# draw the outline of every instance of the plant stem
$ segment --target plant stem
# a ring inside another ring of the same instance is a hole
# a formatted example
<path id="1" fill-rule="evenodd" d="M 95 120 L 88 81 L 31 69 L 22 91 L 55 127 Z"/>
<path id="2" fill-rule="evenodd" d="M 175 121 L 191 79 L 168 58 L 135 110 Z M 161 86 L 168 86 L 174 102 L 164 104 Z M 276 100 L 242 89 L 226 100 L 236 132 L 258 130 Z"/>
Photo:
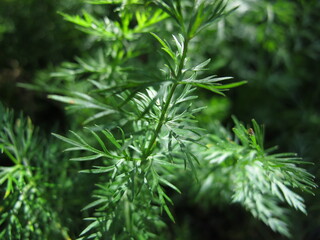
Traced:
<path id="1" fill-rule="evenodd" d="M 143 159 L 145 160 L 149 157 L 152 152 L 152 148 L 155 143 L 157 138 L 164 123 L 168 109 L 170 105 L 173 95 L 179 83 L 178 82 L 182 76 L 183 74 L 182 72 L 187 52 L 188 47 L 189 39 L 186 37 L 184 41 L 184 46 L 183 53 L 180 60 L 178 69 L 177 74 L 173 73 L 177 81 L 173 84 L 168 95 L 163 109 L 161 113 L 159 121 L 154 131 L 154 133 L 152 137 L 146 150 L 143 155 Z"/>
<path id="2" fill-rule="evenodd" d="M 174 93 L 178 83 L 174 83 L 172 87 L 166 100 L 166 102 L 161 114 L 160 118 L 153 135 L 151 140 L 149 144 L 147 149 L 144 154 L 144 159 L 146 159 L 152 152 L 152 147 L 154 144 L 163 125 L 167 111 Z"/>

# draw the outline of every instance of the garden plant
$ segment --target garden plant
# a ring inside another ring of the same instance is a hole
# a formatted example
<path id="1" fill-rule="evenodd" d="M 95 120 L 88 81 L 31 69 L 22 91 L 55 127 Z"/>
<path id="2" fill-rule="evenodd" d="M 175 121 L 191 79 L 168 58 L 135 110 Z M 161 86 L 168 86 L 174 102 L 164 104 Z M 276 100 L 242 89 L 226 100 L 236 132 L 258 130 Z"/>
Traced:
<path id="1" fill-rule="evenodd" d="M 198 205 L 239 205 L 274 232 L 286 237 L 291 237 L 290 211 L 298 211 L 308 214 L 302 193 L 312 194 L 316 186 L 313 175 L 303 168 L 309 164 L 294 153 L 281 152 L 265 143 L 265 128 L 254 120 L 245 125 L 233 115 L 233 126 L 231 130 L 216 118 L 210 119 L 207 108 L 216 108 L 208 103 L 206 96 L 216 95 L 227 100 L 229 92 L 235 92 L 248 82 L 227 76 L 218 76 L 211 70 L 215 60 L 207 57 L 210 45 L 217 36 L 213 29 L 224 19 L 232 16 L 238 7 L 223 0 L 130 0 L 126 1 L 110 0 L 89 0 L 90 7 L 76 15 L 59 12 L 68 24 L 74 23 L 77 28 L 88 35 L 89 51 L 71 62 L 64 62 L 48 75 L 41 75 L 32 84 L 22 83 L 20 87 L 44 93 L 56 104 L 64 104 L 68 121 L 68 132 L 57 127 L 49 137 L 35 126 L 29 118 L 0 105 L 0 183 L 1 187 L 0 216 L 0 239 L 184 239 L 175 226 L 180 224 L 176 219 L 175 203 L 185 195 L 191 196 Z M 217 107 L 222 104 L 216 101 Z"/>

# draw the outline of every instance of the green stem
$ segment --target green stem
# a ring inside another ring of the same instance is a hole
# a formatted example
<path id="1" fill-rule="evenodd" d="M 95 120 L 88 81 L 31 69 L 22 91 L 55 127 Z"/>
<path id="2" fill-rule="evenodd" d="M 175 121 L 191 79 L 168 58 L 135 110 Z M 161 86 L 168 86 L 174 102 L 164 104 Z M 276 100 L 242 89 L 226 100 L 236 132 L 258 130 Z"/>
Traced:
<path id="1" fill-rule="evenodd" d="M 178 82 L 182 76 L 183 75 L 182 71 L 187 52 L 189 40 L 187 37 L 184 42 L 184 47 L 182 56 L 180 60 L 177 74 L 174 74 L 175 77 L 177 81 L 173 84 L 168 95 L 163 109 L 161 113 L 159 121 L 154 131 L 154 133 L 152 137 L 146 150 L 143 155 L 143 159 L 147 159 L 149 157 L 153 150 L 153 145 L 154 145 L 162 127 L 164 123 L 168 109 L 175 91 L 179 83 Z"/>
<path id="2" fill-rule="evenodd" d="M 189 38 L 187 37 L 184 41 L 184 47 L 182 56 L 180 61 L 179 66 L 177 77 L 177 80 L 181 80 L 180 79 L 182 75 L 182 72 L 184 64 L 184 62 L 186 58 L 187 50 L 188 50 Z"/>
<path id="3" fill-rule="evenodd" d="M 161 114 L 160 118 L 153 135 L 151 140 L 149 144 L 147 149 L 144 154 L 144 159 L 146 159 L 152 152 L 152 147 L 154 144 L 157 138 L 164 123 L 165 117 L 170 104 L 172 98 L 178 83 L 174 83 L 174 84 L 172 87 L 166 100 L 166 102 Z"/>

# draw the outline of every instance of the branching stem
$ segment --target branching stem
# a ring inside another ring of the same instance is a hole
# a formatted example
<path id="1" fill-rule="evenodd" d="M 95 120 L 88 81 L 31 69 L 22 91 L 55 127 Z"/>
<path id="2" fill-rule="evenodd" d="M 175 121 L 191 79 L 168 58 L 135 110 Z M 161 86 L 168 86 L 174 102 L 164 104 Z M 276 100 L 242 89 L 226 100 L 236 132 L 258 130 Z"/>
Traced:
<path id="1" fill-rule="evenodd" d="M 175 78 L 176 78 L 176 81 L 172 86 L 165 102 L 164 108 L 163 109 L 161 113 L 159 121 L 154 131 L 154 133 L 150 141 L 148 146 L 145 151 L 143 155 L 143 159 L 145 160 L 149 157 L 153 150 L 153 146 L 155 143 L 163 125 L 167 114 L 168 109 L 175 91 L 179 83 L 178 83 L 183 74 L 183 70 L 184 64 L 185 61 L 188 48 L 189 38 L 185 37 L 184 44 L 183 53 L 180 60 L 178 69 L 177 74 L 173 73 Z"/>

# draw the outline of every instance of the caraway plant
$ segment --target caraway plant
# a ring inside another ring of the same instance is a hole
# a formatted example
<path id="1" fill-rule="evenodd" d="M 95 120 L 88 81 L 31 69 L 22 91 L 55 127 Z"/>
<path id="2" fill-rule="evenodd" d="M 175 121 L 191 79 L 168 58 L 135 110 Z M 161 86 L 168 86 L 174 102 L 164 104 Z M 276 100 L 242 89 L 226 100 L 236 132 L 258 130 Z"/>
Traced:
<path id="1" fill-rule="evenodd" d="M 55 131 L 49 139 L 34 127 L 30 119 L 22 115 L 18 116 L 4 107 L 0 107 L 0 139 L 1 161 L 5 162 L 0 169 L 1 198 L 0 211 L 0 239 L 177 239 L 179 234 L 174 230 L 175 218 L 174 204 L 176 196 L 191 195 L 198 204 L 238 204 L 275 232 L 290 238 L 290 207 L 305 214 L 306 208 L 301 192 L 311 193 L 316 186 L 312 175 L 299 165 L 308 164 L 292 153 L 279 153 L 276 148 L 264 147 L 264 128 L 254 120 L 247 127 L 233 116 L 234 129 L 224 128 L 220 121 L 212 121 L 208 124 L 201 123 L 201 115 L 208 103 L 203 96 L 210 93 L 226 97 L 227 90 L 244 85 L 246 81 L 237 81 L 228 76 L 216 76 L 210 70 L 210 63 L 201 44 L 203 36 L 209 37 L 209 29 L 235 10 L 222 0 L 174 0 L 130 0 L 126 1 L 90 0 L 91 8 L 99 11 L 83 11 L 80 15 L 59 14 L 87 34 L 90 51 L 70 62 L 65 62 L 52 73 L 48 79 L 39 78 L 34 84 L 20 84 L 23 87 L 47 93 L 49 98 L 67 106 L 69 132 Z"/>

